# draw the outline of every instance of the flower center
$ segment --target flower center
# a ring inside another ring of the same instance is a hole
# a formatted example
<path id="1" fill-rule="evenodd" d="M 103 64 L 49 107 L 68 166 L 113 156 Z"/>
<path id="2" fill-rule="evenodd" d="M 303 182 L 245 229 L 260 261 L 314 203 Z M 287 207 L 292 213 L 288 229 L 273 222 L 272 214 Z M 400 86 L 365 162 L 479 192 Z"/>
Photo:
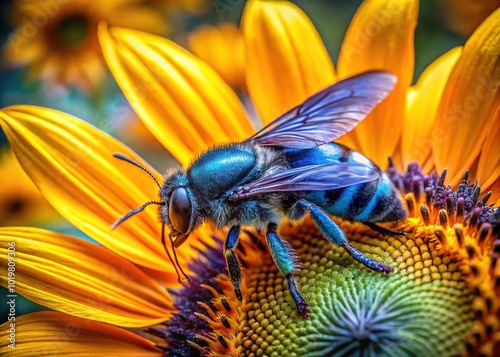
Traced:
<path id="1" fill-rule="evenodd" d="M 75 14 L 64 18 L 59 24 L 57 32 L 58 37 L 62 44 L 67 47 L 71 48 L 75 48 L 82 44 L 88 36 L 90 28 L 88 19 L 84 16 L 80 14 Z"/>
<path id="2" fill-rule="evenodd" d="M 241 238 L 238 255 L 243 267 L 243 301 L 237 301 L 227 275 L 221 240 L 214 246 L 207 247 L 191 265 L 195 278 L 177 294 L 178 314 L 167 323 L 167 328 L 160 333 L 167 342 L 166 352 L 182 351 L 183 355 L 220 356 L 304 355 L 311 356 L 342 355 L 376 356 L 381 355 L 460 355 L 467 351 L 477 352 L 483 346 L 493 346 L 499 329 L 496 316 L 500 308 L 496 303 L 500 278 L 497 267 L 500 228 L 497 209 L 486 204 L 490 195 L 480 196 L 480 186 L 469 183 L 467 173 L 456 191 L 444 185 L 445 177 L 423 175 L 416 165 L 403 176 L 390 169 L 389 175 L 405 196 L 410 217 L 387 227 L 399 231 L 404 231 L 406 235 L 382 235 L 359 223 L 333 218 L 356 247 L 373 259 L 392 265 L 396 272 L 388 275 L 374 272 L 354 261 L 342 248 L 334 246 L 324 238 L 309 218 L 296 225 L 283 223 L 279 232 L 294 248 L 302 266 L 295 271 L 295 278 L 300 284 L 302 294 L 311 306 L 311 319 L 297 317 L 296 307 L 288 291 L 286 281 L 276 267 L 262 237 L 258 237 L 248 232 Z"/>
<path id="3" fill-rule="evenodd" d="M 14 198 L 6 202 L 6 212 L 11 215 L 15 215 L 19 213 L 26 207 L 27 203 L 26 201 L 20 198 Z"/>

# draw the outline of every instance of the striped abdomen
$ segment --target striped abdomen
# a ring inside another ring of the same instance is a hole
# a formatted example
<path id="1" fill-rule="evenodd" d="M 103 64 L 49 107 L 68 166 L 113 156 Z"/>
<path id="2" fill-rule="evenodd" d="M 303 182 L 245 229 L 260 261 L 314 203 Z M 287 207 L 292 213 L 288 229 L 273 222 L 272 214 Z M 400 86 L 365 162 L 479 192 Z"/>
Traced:
<path id="1" fill-rule="evenodd" d="M 379 174 L 379 178 L 373 181 L 340 189 L 324 191 L 307 191 L 304 198 L 323 208 L 332 215 L 361 222 L 381 222 L 398 220 L 406 217 L 406 212 L 402 206 L 399 193 L 395 188 L 387 175 L 378 168 L 375 164 L 359 153 L 336 143 L 331 143 L 310 149 L 283 149 L 290 167 L 298 167 L 317 164 L 328 164 L 344 162 L 359 163 L 375 168 Z"/>

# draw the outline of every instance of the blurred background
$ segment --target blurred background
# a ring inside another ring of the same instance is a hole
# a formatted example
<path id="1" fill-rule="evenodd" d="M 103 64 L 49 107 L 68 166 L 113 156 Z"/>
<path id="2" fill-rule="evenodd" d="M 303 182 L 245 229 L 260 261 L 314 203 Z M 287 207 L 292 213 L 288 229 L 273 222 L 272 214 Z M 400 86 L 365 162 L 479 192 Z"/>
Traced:
<path id="1" fill-rule="evenodd" d="M 130 107 L 103 63 L 95 34 L 97 24 L 103 20 L 112 26 L 128 27 L 168 37 L 196 54 L 213 66 L 230 85 L 244 98 L 245 88 L 243 77 L 244 59 L 243 46 L 238 28 L 245 0 L 108 0 L 104 1 L 82 0 L 5 0 L 0 3 L 0 107 L 18 104 L 38 105 L 57 109 L 80 117 L 125 142 L 161 171 L 177 164 L 174 160 L 142 125 Z M 416 61 L 414 80 L 435 59 L 452 47 L 463 44 L 476 27 L 495 9 L 500 6 L 500 1 L 448 0 L 427 0 L 420 2 L 419 18 L 415 36 Z M 0 129 L 0 226 L 36 226 L 50 229 L 87 239 L 83 234 L 61 219 L 45 202 L 10 152 L 6 139 Z M 295 0 L 294 2 L 308 14 L 317 28 L 335 64 L 346 31 L 350 21 L 362 0 Z M 19 315 L 42 308 L 19 297 L 16 308 Z M 7 304 L 0 303 L 0 323 L 6 320 Z M 1 290 L 0 295 L 5 296 L 7 290 Z"/>

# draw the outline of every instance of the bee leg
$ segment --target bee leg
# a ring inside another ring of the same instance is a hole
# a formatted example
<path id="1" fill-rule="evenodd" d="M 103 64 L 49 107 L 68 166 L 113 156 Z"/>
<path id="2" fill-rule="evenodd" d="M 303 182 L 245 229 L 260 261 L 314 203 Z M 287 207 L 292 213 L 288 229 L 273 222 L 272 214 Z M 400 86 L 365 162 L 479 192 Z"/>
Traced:
<path id="1" fill-rule="evenodd" d="M 372 222 L 361 222 L 370 228 L 371 229 L 383 235 L 406 235 L 406 233 L 405 232 L 392 230 L 378 225 Z"/>
<path id="2" fill-rule="evenodd" d="M 276 265 L 282 274 L 286 277 L 290 294 L 297 307 L 298 314 L 304 318 L 308 318 L 310 310 L 309 305 L 301 295 L 298 288 L 298 285 L 293 276 L 293 272 L 295 268 L 297 258 L 293 249 L 290 244 L 277 234 L 277 224 L 271 223 L 267 226 L 266 238 L 272 257 Z"/>
<path id="3" fill-rule="evenodd" d="M 229 277 L 234 289 L 237 299 L 241 301 L 242 300 L 241 287 L 242 274 L 240 265 L 235 253 L 234 254 L 234 250 L 237 246 L 239 241 L 240 228 L 241 227 L 238 225 L 231 227 L 225 241 L 224 246 L 224 252 L 226 260 Z"/>
<path id="4" fill-rule="evenodd" d="M 357 261 L 371 269 L 380 272 L 390 273 L 394 270 L 385 264 L 376 261 L 366 256 L 359 250 L 349 243 L 345 234 L 340 228 L 322 209 L 303 199 L 296 202 L 296 203 L 292 208 L 291 216 L 293 216 L 293 212 L 296 211 L 300 212 L 304 210 L 308 210 L 313 221 L 322 234 L 331 242 L 335 245 L 342 247 Z"/>

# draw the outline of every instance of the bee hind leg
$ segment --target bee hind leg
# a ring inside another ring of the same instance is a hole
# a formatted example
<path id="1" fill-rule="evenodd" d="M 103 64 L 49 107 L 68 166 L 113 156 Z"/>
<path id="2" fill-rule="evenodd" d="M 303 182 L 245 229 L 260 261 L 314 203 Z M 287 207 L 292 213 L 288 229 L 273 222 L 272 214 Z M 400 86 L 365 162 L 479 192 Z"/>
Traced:
<path id="1" fill-rule="evenodd" d="M 299 286 L 293 276 L 293 272 L 296 266 L 297 258 L 293 249 L 290 244 L 277 234 L 277 224 L 272 223 L 267 226 L 266 238 L 272 257 L 277 267 L 287 280 L 289 292 L 297 307 L 298 314 L 304 318 L 309 318 L 310 308 L 308 304 L 299 291 Z"/>
<path id="2" fill-rule="evenodd" d="M 238 246 L 240 230 L 240 225 L 232 226 L 229 231 L 224 244 L 224 255 L 225 255 L 229 278 L 233 286 L 237 299 L 241 301 L 242 300 L 241 287 L 242 274 L 240 264 L 233 250 Z"/>
<path id="3" fill-rule="evenodd" d="M 374 260 L 368 257 L 348 242 L 346 235 L 335 222 L 320 208 L 310 202 L 302 199 L 296 202 L 292 209 L 290 216 L 292 217 L 298 217 L 302 212 L 309 211 L 311 217 L 317 227 L 324 236 L 332 243 L 343 248 L 357 261 L 375 271 L 387 273 L 393 272 L 393 269 L 387 265 Z"/>
<path id="4" fill-rule="evenodd" d="M 383 235 L 406 235 L 406 233 L 402 231 L 398 231 L 389 229 L 378 225 L 376 223 L 370 222 L 361 222 L 370 228 L 371 229 Z"/>

